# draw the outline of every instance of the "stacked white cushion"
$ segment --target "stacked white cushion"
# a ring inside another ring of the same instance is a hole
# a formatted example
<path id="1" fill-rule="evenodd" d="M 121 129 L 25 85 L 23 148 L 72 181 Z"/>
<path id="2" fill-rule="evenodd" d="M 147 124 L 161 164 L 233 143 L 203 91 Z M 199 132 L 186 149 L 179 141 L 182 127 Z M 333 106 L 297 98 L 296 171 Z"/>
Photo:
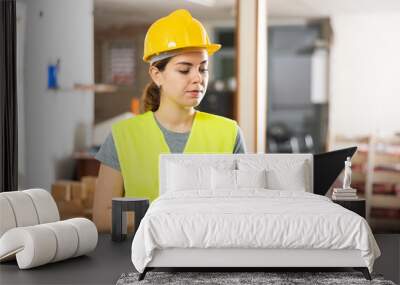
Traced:
<path id="1" fill-rule="evenodd" d="M 10 202 L 4 196 L 0 195 L 0 237 L 7 231 L 17 226 L 15 218 Z"/>
<path id="2" fill-rule="evenodd" d="M 87 219 L 83 218 L 75 218 L 64 221 L 70 224 L 74 227 L 78 234 L 78 246 L 76 251 L 74 257 L 82 255 L 95 249 L 97 244 L 98 236 L 97 229 L 93 222 Z"/>
<path id="3" fill-rule="evenodd" d="M 56 205 L 50 193 L 42 189 L 29 189 L 31 190 L 7 192 L 0 193 L 0 206 L 1 212 L 0 235 L 0 261 L 10 260 L 16 257 L 20 269 L 26 269 L 42 265 L 51 262 L 56 262 L 65 259 L 85 254 L 93 250 L 97 246 L 98 235 L 96 227 L 90 220 L 83 218 L 76 218 L 63 221 L 59 221 L 59 213 Z"/>
<path id="4" fill-rule="evenodd" d="M 67 221 L 44 224 L 42 228 L 47 228 L 51 230 L 52 234 L 52 238 L 55 237 L 56 242 L 61 246 L 57 246 L 56 251 L 53 257 L 49 262 L 54 262 L 69 258 L 74 256 L 77 251 L 79 238 L 78 233 Z"/>
<path id="5" fill-rule="evenodd" d="M 6 232 L 0 239 L 0 259 L 16 254 L 16 258 L 20 269 L 26 269 L 61 260 L 82 255 L 91 251 L 97 246 L 97 230 L 94 224 L 86 219 L 78 218 L 73 219 L 27 227 L 17 227 Z"/>
<path id="6" fill-rule="evenodd" d="M 39 224 L 54 222 L 60 220 L 58 209 L 56 204 L 49 192 L 43 189 L 29 189 L 21 192 L 29 195 L 33 202 L 39 220 Z"/>
<path id="7" fill-rule="evenodd" d="M 30 196 L 22 191 L 15 191 L 13 192 L 5 192 L 1 193 L 1 196 L 7 199 L 11 206 L 16 224 L 17 227 L 21 227 L 34 225 L 39 224 L 39 221 L 34 204 Z"/>
<path id="8" fill-rule="evenodd" d="M 51 261 L 57 249 L 57 243 L 53 233 L 49 228 L 44 227 L 40 224 L 35 226 L 21 227 L 14 228 L 6 232 L 0 239 L 0 260 L 6 260 L 13 259 L 16 257 L 18 265 L 20 269 L 26 269 L 45 264 Z"/>
<path id="9" fill-rule="evenodd" d="M 31 189 L 27 190 L 21 191 L 4 192 L 0 193 L 1 217 L 2 217 L 0 225 L 0 237 L 8 230 L 15 227 L 31 226 L 43 223 L 54 222 L 60 220 L 58 209 L 56 204 L 49 192 L 43 189 Z"/>

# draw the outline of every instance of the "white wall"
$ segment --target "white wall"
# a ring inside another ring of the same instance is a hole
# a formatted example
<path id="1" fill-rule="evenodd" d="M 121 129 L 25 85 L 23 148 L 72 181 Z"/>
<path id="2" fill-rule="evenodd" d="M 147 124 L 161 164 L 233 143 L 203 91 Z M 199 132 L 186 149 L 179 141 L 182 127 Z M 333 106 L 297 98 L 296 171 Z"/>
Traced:
<path id="1" fill-rule="evenodd" d="M 329 130 L 332 137 L 337 134 L 352 136 L 374 134 L 383 136 L 391 134 L 396 131 L 400 132 L 400 13 L 365 14 L 337 15 L 331 18 L 332 26 L 334 33 L 334 43 L 331 51 L 330 104 Z"/>
<path id="2" fill-rule="evenodd" d="M 23 187 L 42 187 L 49 190 L 55 179 L 72 177 L 74 164 L 72 157 L 73 152 L 84 147 L 90 143 L 90 131 L 93 123 L 94 103 L 93 92 L 77 92 L 70 89 L 74 83 L 93 83 L 93 0 L 75 0 L 71 1 L 55 0 L 36 0 L 34 1 L 24 1 L 27 5 L 27 20 L 25 44 L 24 98 L 25 118 L 25 172 L 26 178 Z M 68 90 L 54 91 L 47 90 L 47 65 L 58 58 L 62 59 L 59 77 L 60 85 Z"/>

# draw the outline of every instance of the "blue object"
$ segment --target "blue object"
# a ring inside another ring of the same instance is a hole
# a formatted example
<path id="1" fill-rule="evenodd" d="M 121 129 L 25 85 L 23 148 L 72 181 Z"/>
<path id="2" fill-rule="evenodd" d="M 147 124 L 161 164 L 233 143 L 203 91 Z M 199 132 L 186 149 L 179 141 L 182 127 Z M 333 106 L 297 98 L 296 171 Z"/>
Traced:
<path id="1" fill-rule="evenodd" d="M 59 87 L 58 84 L 57 76 L 58 70 L 58 66 L 53 64 L 54 65 L 50 64 L 49 66 L 48 64 L 48 88 L 51 89 L 56 89 Z"/>

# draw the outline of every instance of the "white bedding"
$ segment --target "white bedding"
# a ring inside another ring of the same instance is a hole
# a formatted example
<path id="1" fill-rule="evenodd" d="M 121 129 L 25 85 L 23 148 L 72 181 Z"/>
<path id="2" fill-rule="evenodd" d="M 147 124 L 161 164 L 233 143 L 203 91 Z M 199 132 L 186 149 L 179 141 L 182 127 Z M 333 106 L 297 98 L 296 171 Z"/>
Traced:
<path id="1" fill-rule="evenodd" d="M 334 203 L 327 197 L 300 191 L 286 191 L 259 189 L 242 189 L 238 191 L 220 191 L 216 192 L 194 191 L 171 192 L 163 195 L 153 202 L 145 216 L 141 222 L 132 244 L 132 261 L 136 269 L 141 273 L 152 258 L 154 249 L 177 248 L 278 248 L 325 249 L 358 249 L 371 273 L 374 261 L 380 255 L 380 251 L 365 219 L 354 213 Z"/>

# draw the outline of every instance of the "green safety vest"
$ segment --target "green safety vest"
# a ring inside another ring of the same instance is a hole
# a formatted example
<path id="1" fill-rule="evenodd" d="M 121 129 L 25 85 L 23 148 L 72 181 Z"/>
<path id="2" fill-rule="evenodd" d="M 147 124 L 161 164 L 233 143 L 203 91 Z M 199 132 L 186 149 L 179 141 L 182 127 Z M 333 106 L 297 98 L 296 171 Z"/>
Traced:
<path id="1" fill-rule="evenodd" d="M 163 134 L 155 120 L 153 112 L 149 111 L 145 113 L 116 123 L 112 127 L 112 133 L 116 148 L 124 183 L 125 193 L 125 197 L 139 197 L 148 198 L 152 201 L 159 196 L 159 155 L 164 153 L 168 154 L 170 151 Z M 197 111 L 196 113 L 189 137 L 185 147 L 183 153 L 233 153 L 238 128 L 235 121 L 219 116 Z"/>

